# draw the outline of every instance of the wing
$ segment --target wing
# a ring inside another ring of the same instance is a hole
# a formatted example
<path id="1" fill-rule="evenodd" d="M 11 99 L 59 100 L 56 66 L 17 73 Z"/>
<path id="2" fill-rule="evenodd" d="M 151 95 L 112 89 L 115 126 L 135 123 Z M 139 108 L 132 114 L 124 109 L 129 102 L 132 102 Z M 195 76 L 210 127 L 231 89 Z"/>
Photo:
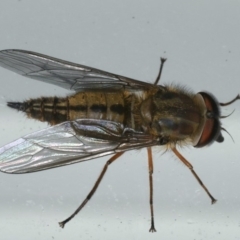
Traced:
<path id="1" fill-rule="evenodd" d="M 146 134 L 129 129 L 124 128 L 122 124 L 110 121 L 87 119 L 81 119 L 79 120 L 66 122 L 28 135 L 0 148 L 0 171 L 8 173 L 28 173 L 66 165 L 88 160 L 118 152 L 150 146 L 157 145 L 157 140 Z"/>
<path id="2" fill-rule="evenodd" d="M 64 88 L 73 90 L 78 91 L 89 89 L 110 88 L 117 88 L 128 87 L 132 89 L 138 89 L 148 88 L 152 86 L 152 84 L 146 83 L 125 77 L 110 73 L 104 71 L 89 67 L 69 62 L 62 60 L 37 53 L 21 50 L 4 50 L 0 52 L 0 66 L 10 70 L 24 76 L 28 77 L 48 83 L 50 83 Z"/>

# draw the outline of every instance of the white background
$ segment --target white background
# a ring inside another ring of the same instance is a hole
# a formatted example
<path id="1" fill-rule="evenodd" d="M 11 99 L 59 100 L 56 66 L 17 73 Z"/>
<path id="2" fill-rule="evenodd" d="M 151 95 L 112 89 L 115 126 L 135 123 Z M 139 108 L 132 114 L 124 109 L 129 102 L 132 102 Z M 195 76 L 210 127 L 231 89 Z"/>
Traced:
<path id="1" fill-rule="evenodd" d="M 225 142 L 221 144 L 215 143 L 209 147 L 198 149 L 188 147 L 181 150 L 182 154 L 194 165 L 196 171 L 211 192 L 218 200 L 217 204 L 211 205 L 210 200 L 187 169 L 170 153 L 163 154 L 157 148 L 154 152 L 154 201 L 156 233 L 148 233 L 150 222 L 147 158 L 145 150 L 129 152 L 111 166 L 97 192 L 82 212 L 63 229 L 59 228 L 57 222 L 63 220 L 71 214 L 85 197 L 95 181 L 107 158 L 103 158 L 66 167 L 25 175 L 8 175 L 0 172 L 0 229 L 1 239 L 45 239 L 115 239 L 175 239 L 194 240 L 207 239 L 211 240 L 240 239 L 240 150 L 240 102 L 222 109 L 222 114 L 226 115 L 236 110 L 229 118 L 223 120 L 223 125 L 232 135 L 234 141 L 224 132 Z M 104 0 L 100 1 L 74 0 L 70 1 L 44 0 L 40 1 L 26 0 L 0 0 L 0 49 L 25 49 L 72 61 L 144 81 L 153 82 L 158 72 L 160 57 L 168 57 L 160 83 L 177 83 L 190 88 L 195 92 L 206 90 L 213 93 L 221 102 L 228 101 L 240 93 L 240 2 L 232 0 L 206 1 L 184 1 L 140 0 L 123 1 Z M 33 97 L 58 95 L 63 96 L 70 93 L 59 88 L 19 76 L 4 69 L 0 69 L 0 146 L 12 141 L 21 136 L 46 127 L 47 125 L 27 118 L 21 113 L 6 107 L 6 101 L 21 101 Z"/>

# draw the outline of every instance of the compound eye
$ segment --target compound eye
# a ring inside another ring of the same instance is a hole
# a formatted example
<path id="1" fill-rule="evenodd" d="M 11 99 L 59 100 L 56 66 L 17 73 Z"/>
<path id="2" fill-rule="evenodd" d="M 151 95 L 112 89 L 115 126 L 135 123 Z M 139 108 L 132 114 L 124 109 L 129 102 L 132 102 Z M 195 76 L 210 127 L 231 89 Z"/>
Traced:
<path id="1" fill-rule="evenodd" d="M 196 147 L 202 147 L 207 145 L 215 141 L 219 142 L 223 142 L 224 139 L 221 134 L 221 125 L 219 119 L 220 112 L 219 109 L 219 105 L 217 101 L 213 96 L 209 94 L 204 92 L 203 92 L 198 93 L 202 96 L 205 103 L 206 111 L 206 115 L 205 117 L 206 119 L 201 136 L 198 142 L 195 146 Z"/>
<path id="2" fill-rule="evenodd" d="M 219 142 L 222 142 L 223 140 L 223 138 L 220 132 L 220 124 L 218 120 L 214 119 L 207 119 L 204 126 L 203 131 L 199 140 L 199 141 L 195 147 L 203 147 L 211 143 L 215 140 Z"/>

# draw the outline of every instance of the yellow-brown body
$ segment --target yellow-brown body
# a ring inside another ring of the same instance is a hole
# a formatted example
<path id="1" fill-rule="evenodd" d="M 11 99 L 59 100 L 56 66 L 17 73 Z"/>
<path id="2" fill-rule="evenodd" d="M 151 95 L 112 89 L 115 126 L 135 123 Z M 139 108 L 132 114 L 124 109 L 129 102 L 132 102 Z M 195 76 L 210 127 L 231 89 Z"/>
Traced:
<path id="1" fill-rule="evenodd" d="M 131 128 L 137 131 L 147 132 L 156 137 L 160 136 L 163 140 L 162 144 L 169 142 L 174 142 L 188 139 L 193 140 L 195 136 L 201 129 L 203 121 L 201 114 L 201 105 L 196 100 L 193 95 L 179 88 L 169 87 L 157 86 L 146 91 L 142 90 L 132 92 L 126 89 L 114 90 L 99 90 L 79 92 L 73 95 L 63 98 L 54 97 L 31 99 L 23 103 L 22 109 L 27 113 L 28 117 L 37 119 L 41 121 L 47 121 L 49 124 L 54 125 L 67 121 L 72 121 L 78 119 L 97 119 L 113 121 L 123 124 L 125 128 Z"/>

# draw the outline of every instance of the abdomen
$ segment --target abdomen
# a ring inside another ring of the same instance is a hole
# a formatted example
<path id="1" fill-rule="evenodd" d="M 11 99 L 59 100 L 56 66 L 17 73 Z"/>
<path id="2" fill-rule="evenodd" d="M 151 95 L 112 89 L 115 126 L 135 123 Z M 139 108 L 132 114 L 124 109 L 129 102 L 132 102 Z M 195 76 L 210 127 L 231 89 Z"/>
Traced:
<path id="1" fill-rule="evenodd" d="M 123 92 L 121 91 L 113 91 L 109 92 L 105 91 L 95 91 L 91 92 L 79 92 L 71 96 L 65 98 L 51 97 L 44 97 L 35 99 L 31 99 L 22 103 L 14 102 L 9 102 L 7 106 L 26 112 L 27 116 L 41 121 L 45 121 L 52 125 L 58 124 L 64 122 L 82 118 L 99 119 L 108 120 L 123 123 L 124 121 L 125 106 Z"/>

